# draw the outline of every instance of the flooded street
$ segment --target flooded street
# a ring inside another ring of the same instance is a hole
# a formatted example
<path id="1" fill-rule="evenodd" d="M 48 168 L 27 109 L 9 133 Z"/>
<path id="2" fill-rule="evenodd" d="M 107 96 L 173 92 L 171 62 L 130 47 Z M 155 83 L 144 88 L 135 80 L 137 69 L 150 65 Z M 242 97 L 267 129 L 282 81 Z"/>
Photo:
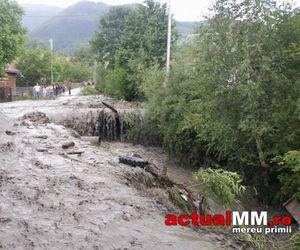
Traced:
<path id="1" fill-rule="evenodd" d="M 137 170 L 118 162 L 118 154 L 137 153 L 148 159 L 158 159 L 159 164 L 168 164 L 166 155 L 158 149 L 151 149 L 118 142 L 114 143 L 105 142 L 99 146 L 95 146 L 90 141 L 81 139 L 74 131 L 64 126 L 64 121 L 74 119 L 78 126 L 87 127 L 86 122 L 92 122 L 98 111 L 102 100 L 108 101 L 120 110 L 128 110 L 132 108 L 131 104 L 118 102 L 103 96 L 74 96 L 61 96 L 56 100 L 44 100 L 22 101 L 0 104 L 0 120 L 0 248 L 9 249 L 243 249 L 233 239 L 223 234 L 207 230 L 199 233 L 189 228 L 177 227 L 168 227 L 164 225 L 164 215 L 168 212 L 166 207 L 134 187 L 125 177 L 127 173 Z M 177 181 L 186 182 L 191 173 L 178 170 L 172 170 Z M 63 149 L 62 145 L 73 141 L 75 146 Z M 38 113 L 34 115 L 24 116 L 26 114 L 39 111 L 47 116 Z M 13 132 L 8 135 L 4 132 L 8 130 Z M 87 116 L 94 118 L 90 120 L 85 120 Z"/>

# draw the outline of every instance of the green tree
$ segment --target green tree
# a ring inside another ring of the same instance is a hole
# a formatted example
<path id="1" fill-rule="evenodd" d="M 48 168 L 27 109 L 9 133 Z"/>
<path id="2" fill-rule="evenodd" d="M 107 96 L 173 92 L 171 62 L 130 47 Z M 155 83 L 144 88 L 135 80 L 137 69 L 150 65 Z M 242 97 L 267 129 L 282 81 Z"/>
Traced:
<path id="1" fill-rule="evenodd" d="M 166 60 L 167 38 L 167 30 L 168 16 L 166 12 L 166 6 L 152 0 L 147 0 L 144 5 L 140 5 L 136 8 L 127 12 L 122 9 L 114 9 L 106 16 L 101 21 L 100 30 L 92 43 L 94 49 L 100 56 L 101 62 L 109 66 L 115 73 L 120 74 L 122 71 L 122 77 L 110 77 L 106 80 L 112 80 L 116 79 L 118 81 L 122 78 L 122 84 L 112 82 L 108 89 L 111 89 L 110 94 L 114 93 L 113 89 L 115 85 L 119 88 L 117 92 L 126 94 L 121 98 L 129 100 L 143 99 L 144 96 L 140 90 L 140 83 L 142 82 L 144 71 L 148 68 L 158 64 L 161 69 L 164 65 Z M 115 17 L 118 11 L 124 11 L 120 21 L 116 22 Z M 174 45 L 178 37 L 176 31 L 173 35 L 173 43 Z M 122 86 L 123 90 L 121 92 L 119 87 Z M 104 85 L 108 87 L 109 83 Z"/>
<path id="2" fill-rule="evenodd" d="M 73 54 L 75 57 L 75 61 L 78 62 L 84 62 L 90 65 L 90 66 L 93 65 L 95 58 L 93 54 L 91 46 L 82 46 L 76 49 L 75 50 Z"/>
<path id="3" fill-rule="evenodd" d="M 69 58 L 63 57 L 58 57 L 54 59 L 53 67 L 54 69 L 54 76 L 55 82 L 69 81 L 72 82 L 81 82 L 86 81 L 91 79 L 91 70 L 88 64 L 82 61 L 80 61 L 74 62 L 69 60 Z"/>
<path id="4" fill-rule="evenodd" d="M 42 84 L 46 83 L 50 81 L 51 61 L 51 50 L 44 50 L 39 48 L 34 50 L 25 50 L 20 56 L 17 60 L 17 68 L 21 71 L 24 78 L 18 78 L 18 85 L 27 85 L 32 86 L 38 83 Z"/>
<path id="5" fill-rule="evenodd" d="M 207 144 L 206 148 L 215 152 L 217 156 L 247 164 L 259 165 L 266 168 L 269 160 L 277 154 L 281 154 L 297 146 L 299 142 L 299 123 L 296 106 L 299 95 L 299 82 L 289 75 L 289 65 L 295 56 L 293 47 L 299 47 L 298 38 L 299 34 L 297 29 L 290 29 L 291 37 L 282 39 L 282 24 L 291 18 L 294 14 L 286 7 L 280 9 L 272 0 L 262 1 L 227 1 L 221 0 L 216 2 L 215 9 L 216 15 L 208 22 L 208 26 L 200 31 L 199 41 L 195 52 L 197 69 L 195 74 L 194 89 L 198 96 L 189 106 L 191 111 L 194 115 L 185 117 L 186 125 L 195 128 L 199 137 L 204 139 Z"/>
<path id="6" fill-rule="evenodd" d="M 279 178 L 281 185 L 281 189 L 279 194 L 280 198 L 280 200 L 284 202 L 293 197 L 297 199 L 300 203 L 300 151 L 289 151 L 282 157 L 277 157 L 276 160 L 279 164 Z"/>
<path id="7" fill-rule="evenodd" d="M 17 55 L 19 48 L 24 41 L 25 30 L 22 26 L 21 23 L 23 11 L 14 0 L 0 0 L 0 76 L 4 71 L 5 65 L 14 60 Z"/>
<path id="8" fill-rule="evenodd" d="M 39 49 L 37 48 L 42 49 L 47 49 L 47 47 L 43 41 L 38 39 L 31 38 L 27 38 L 26 42 L 25 43 L 25 49 L 30 50 Z"/>
<path id="9" fill-rule="evenodd" d="M 300 94 L 299 67 L 299 10 L 292 10 L 287 6 L 278 7 L 272 0 L 258 0 L 233 1 L 217 0 L 214 8 L 213 15 L 207 22 L 207 26 L 202 27 L 197 31 L 198 35 L 191 44 L 190 52 L 182 58 L 175 58 L 177 63 L 173 63 L 170 81 L 166 89 L 162 88 L 163 84 L 160 73 L 146 74 L 143 80 L 142 89 L 148 100 L 147 123 L 157 122 L 152 127 L 160 130 L 162 140 L 165 147 L 171 154 L 179 158 L 186 165 L 226 168 L 243 174 L 247 183 L 254 183 L 259 190 L 262 198 L 275 198 L 266 196 L 275 194 L 278 174 L 276 164 L 271 160 L 278 155 L 284 155 L 287 151 L 299 150 L 300 144 L 300 113 L 299 98 Z M 273 193 L 268 192 L 273 189 Z"/>
<path id="10" fill-rule="evenodd" d="M 195 66 L 193 70 L 183 67 L 181 76 L 176 71 L 172 72 L 173 78 L 167 90 L 167 95 L 163 99 L 164 108 L 157 108 L 160 113 L 161 126 L 165 135 L 164 140 L 170 151 L 177 155 L 188 156 L 195 162 L 204 155 L 209 156 L 229 165 L 259 165 L 265 168 L 273 157 L 299 147 L 299 84 L 299 78 L 294 74 L 297 63 L 299 44 L 299 29 L 296 23 L 298 12 L 293 12 L 287 8 L 279 8 L 270 1 L 229 1 L 219 0 L 214 7 L 214 16 L 208 20 L 208 25 L 201 28 L 193 52 L 193 61 Z M 286 36 L 286 29 L 290 35 Z"/>
<path id="11" fill-rule="evenodd" d="M 98 61 L 107 64 L 110 68 L 114 67 L 114 63 L 115 55 L 117 48 L 121 40 L 121 38 L 124 34 L 125 24 L 125 20 L 126 16 L 130 13 L 130 9 L 123 7 L 114 7 L 105 15 L 100 18 L 99 26 L 99 30 L 95 34 L 91 42 L 92 48 Z"/>
<path id="12" fill-rule="evenodd" d="M 192 189 L 196 192 L 201 195 L 201 194 L 208 198 L 208 197 L 213 198 L 217 201 L 224 205 L 228 206 L 232 204 L 237 202 L 237 197 L 241 195 L 245 192 L 246 188 L 242 184 L 242 180 L 239 174 L 233 172 L 229 172 L 221 169 L 214 170 L 216 169 L 207 168 L 209 169 L 200 169 L 198 172 L 194 173 L 191 181 L 192 185 Z"/>
<path id="13" fill-rule="evenodd" d="M 54 82 L 61 82 L 65 80 L 73 82 L 82 82 L 91 79 L 91 70 L 87 62 L 83 60 L 73 60 L 73 58 L 64 55 L 58 54 L 52 54 L 51 50 L 46 50 L 38 48 L 33 50 L 25 50 L 21 56 L 17 60 L 17 66 L 22 72 L 24 78 L 18 79 L 18 85 L 27 85 L 32 86 L 38 83 L 43 84 L 50 83 L 51 61 L 53 61 L 53 70 Z"/>

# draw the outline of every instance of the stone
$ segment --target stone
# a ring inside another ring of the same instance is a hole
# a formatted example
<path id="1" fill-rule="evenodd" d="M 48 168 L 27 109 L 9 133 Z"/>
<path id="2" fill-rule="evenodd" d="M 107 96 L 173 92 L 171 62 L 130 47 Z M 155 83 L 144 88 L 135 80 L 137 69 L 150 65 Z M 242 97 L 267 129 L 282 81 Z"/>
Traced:
<path id="1" fill-rule="evenodd" d="M 72 140 L 71 142 L 67 142 L 62 145 L 63 150 L 64 149 L 67 149 L 71 147 L 74 147 L 75 145 L 75 144 Z"/>

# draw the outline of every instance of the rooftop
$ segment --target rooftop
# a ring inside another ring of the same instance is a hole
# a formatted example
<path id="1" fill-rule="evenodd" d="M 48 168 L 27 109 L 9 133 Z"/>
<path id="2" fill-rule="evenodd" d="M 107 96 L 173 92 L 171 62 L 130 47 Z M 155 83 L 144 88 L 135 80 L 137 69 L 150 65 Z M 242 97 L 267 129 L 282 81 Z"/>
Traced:
<path id="1" fill-rule="evenodd" d="M 17 74 L 22 73 L 12 65 L 8 65 L 5 70 L 6 73 L 15 74 Z"/>

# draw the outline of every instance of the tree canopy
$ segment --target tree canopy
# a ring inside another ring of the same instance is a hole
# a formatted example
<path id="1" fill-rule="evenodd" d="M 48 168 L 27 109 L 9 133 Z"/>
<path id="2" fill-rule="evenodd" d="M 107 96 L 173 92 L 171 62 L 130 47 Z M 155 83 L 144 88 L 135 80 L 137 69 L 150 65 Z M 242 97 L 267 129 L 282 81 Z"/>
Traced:
<path id="1" fill-rule="evenodd" d="M 0 0 L 0 75 L 2 74 L 6 65 L 11 62 L 16 58 L 19 47 L 24 41 L 25 30 L 22 26 L 21 23 L 23 11 L 14 0 Z"/>
<path id="2" fill-rule="evenodd" d="M 101 88 L 115 96 L 129 100 L 134 100 L 141 99 L 143 96 L 140 90 L 140 84 L 142 80 L 143 70 L 156 64 L 163 68 L 166 60 L 168 14 L 167 16 L 166 6 L 152 0 L 147 0 L 144 5 L 140 5 L 136 8 L 130 9 L 120 7 L 112 9 L 109 13 L 101 18 L 99 29 L 91 43 L 94 51 L 102 65 L 109 69 L 106 76 L 102 78 Z M 177 36 L 176 31 L 173 36 L 173 44 L 176 42 Z"/>
<path id="3" fill-rule="evenodd" d="M 32 86 L 37 83 L 42 84 L 50 84 L 51 59 L 53 63 L 53 68 L 54 82 L 61 82 L 65 80 L 73 82 L 80 82 L 89 80 L 91 77 L 91 71 L 87 62 L 83 61 L 72 60 L 72 58 L 62 55 L 54 54 L 49 50 L 39 48 L 32 50 L 24 50 L 22 54 L 18 58 L 16 61 L 18 69 L 22 71 L 24 78 L 18 78 L 18 85 L 27 85 Z"/>

